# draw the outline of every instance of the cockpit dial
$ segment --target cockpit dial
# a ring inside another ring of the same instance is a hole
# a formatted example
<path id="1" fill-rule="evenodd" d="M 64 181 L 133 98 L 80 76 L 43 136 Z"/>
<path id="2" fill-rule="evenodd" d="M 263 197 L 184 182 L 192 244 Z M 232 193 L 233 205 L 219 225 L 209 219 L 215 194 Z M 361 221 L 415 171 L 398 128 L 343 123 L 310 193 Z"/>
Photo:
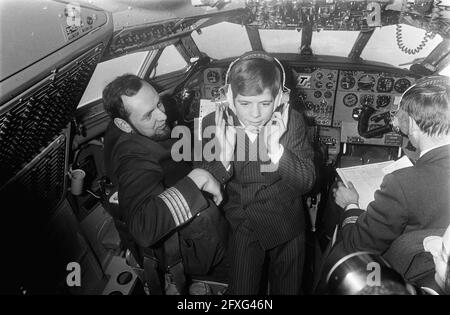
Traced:
<path id="1" fill-rule="evenodd" d="M 364 106 L 372 106 L 374 102 L 374 96 L 370 94 L 364 94 L 366 95 L 362 95 L 360 100 L 360 104 Z"/>
<path id="2" fill-rule="evenodd" d="M 383 108 L 389 105 L 391 101 L 391 96 L 387 95 L 379 95 L 378 97 L 377 95 L 376 106 L 378 108 Z"/>
<path id="3" fill-rule="evenodd" d="M 343 104 L 348 107 L 352 107 L 356 105 L 358 100 L 357 95 L 353 93 L 348 93 L 350 94 L 346 94 L 343 99 Z"/>
<path id="4" fill-rule="evenodd" d="M 220 92 L 220 88 L 222 87 L 215 87 L 211 89 L 211 95 L 214 100 L 218 100 L 219 99 L 221 95 Z"/>
<path id="5" fill-rule="evenodd" d="M 345 75 L 341 81 L 341 88 L 347 90 L 353 88 L 356 82 L 355 78 L 354 77 L 350 75 Z"/>
<path id="6" fill-rule="evenodd" d="M 208 81 L 207 83 L 213 84 L 216 83 L 220 82 L 221 77 L 219 73 L 220 72 L 218 72 L 214 70 L 209 70 L 207 73 L 206 77 Z"/>
<path id="7" fill-rule="evenodd" d="M 398 80 L 397 80 L 394 85 L 394 90 L 399 93 L 403 93 L 411 86 L 411 82 L 407 79 L 406 78 L 402 78 Z"/>
<path id="8" fill-rule="evenodd" d="M 374 76 L 367 74 L 359 78 L 357 85 L 360 90 L 373 90 L 373 89 L 375 85 L 375 80 Z"/>
<path id="9" fill-rule="evenodd" d="M 305 101 L 305 106 L 307 110 L 312 110 L 314 109 L 314 105 L 311 101 L 307 101 L 306 103 Z"/>
<path id="10" fill-rule="evenodd" d="M 380 77 L 377 84 L 377 91 L 380 92 L 387 93 L 392 91 L 394 84 L 394 79 L 392 78 Z"/>

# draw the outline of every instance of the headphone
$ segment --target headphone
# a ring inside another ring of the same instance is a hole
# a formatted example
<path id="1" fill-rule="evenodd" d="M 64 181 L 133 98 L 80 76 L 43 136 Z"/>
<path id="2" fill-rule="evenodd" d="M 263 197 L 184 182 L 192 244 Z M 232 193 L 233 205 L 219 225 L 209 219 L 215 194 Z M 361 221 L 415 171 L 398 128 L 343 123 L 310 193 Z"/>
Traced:
<path id="1" fill-rule="evenodd" d="M 450 77 L 445 76 L 441 75 L 434 75 L 432 76 L 426 76 L 419 79 L 412 85 L 402 94 L 401 99 L 403 99 L 407 92 L 416 87 L 425 87 L 429 86 L 440 87 L 443 91 L 450 89 Z M 399 110 L 401 101 L 397 103 L 399 107 L 392 111 L 391 110 L 391 115 L 392 129 L 396 132 L 406 136 L 402 133 L 398 124 L 398 120 L 395 116 Z"/>
<path id="2" fill-rule="evenodd" d="M 282 83 L 279 91 L 275 99 L 274 104 L 274 111 L 280 107 L 280 105 L 284 104 L 289 102 L 290 89 L 285 86 L 285 70 L 283 66 L 279 60 L 262 51 L 252 51 L 243 54 L 243 55 L 231 62 L 226 73 L 225 80 L 225 85 L 222 87 L 223 93 L 226 97 L 230 108 L 236 113 L 236 109 L 234 103 L 234 98 L 231 87 L 229 81 L 229 76 L 232 69 L 237 63 L 244 60 L 255 59 L 263 59 L 276 64 L 279 68 L 280 72 L 282 76 Z"/>

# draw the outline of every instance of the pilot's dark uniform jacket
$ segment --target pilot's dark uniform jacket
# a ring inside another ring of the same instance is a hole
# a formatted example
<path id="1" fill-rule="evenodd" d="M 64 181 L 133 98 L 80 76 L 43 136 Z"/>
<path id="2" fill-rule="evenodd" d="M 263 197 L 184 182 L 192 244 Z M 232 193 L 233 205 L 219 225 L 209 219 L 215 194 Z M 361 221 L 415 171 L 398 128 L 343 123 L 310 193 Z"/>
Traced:
<path id="1" fill-rule="evenodd" d="M 118 189 L 118 211 L 112 215 L 117 220 L 124 223 L 133 240 L 137 243 L 142 256 L 156 248 L 163 248 L 163 244 L 175 231 L 179 231 L 179 241 L 182 254 L 185 272 L 189 274 L 205 274 L 223 259 L 225 249 L 224 240 L 226 232 L 223 227 L 226 222 L 221 216 L 215 204 L 206 199 L 193 181 L 186 175 L 191 171 L 191 167 L 186 163 L 182 162 L 177 163 L 172 160 L 170 152 L 173 143 L 171 139 L 164 141 L 156 142 L 144 136 L 123 132 L 111 123 L 106 133 L 105 140 L 105 163 L 107 174 Z"/>
<path id="2" fill-rule="evenodd" d="M 342 224 L 342 234 L 343 246 L 347 252 L 360 251 L 369 251 L 379 254 L 383 254 L 390 248 L 392 243 L 401 236 L 409 232 L 430 229 L 444 229 L 450 224 L 450 145 L 446 145 L 431 150 L 420 157 L 414 166 L 398 170 L 385 176 L 380 188 L 375 194 L 375 199 L 369 205 L 366 212 L 355 208 L 344 212 Z M 394 266 L 408 266 L 411 264 L 396 260 L 399 258 L 412 260 L 413 257 L 406 257 L 402 254 L 396 255 L 389 250 L 390 263 Z M 409 271 L 408 280 L 419 276 L 412 271 L 402 267 L 399 271 L 405 276 L 405 272 Z M 430 264 L 429 269 L 434 269 L 433 260 L 429 259 Z"/>
<path id="3" fill-rule="evenodd" d="M 237 132 L 235 155 L 228 172 L 220 161 L 202 162 L 201 166 L 212 173 L 222 184 L 226 184 L 227 200 L 224 206 L 225 214 L 231 225 L 232 231 L 229 248 L 233 267 L 235 271 L 232 275 L 230 292 L 236 294 L 257 293 L 258 274 L 263 267 L 259 265 L 264 259 L 265 251 L 268 251 L 274 270 L 269 270 L 271 293 L 292 294 L 300 293 L 301 273 L 304 257 L 304 241 L 305 219 L 301 196 L 309 191 L 314 183 L 315 174 L 313 162 L 313 150 L 306 136 L 306 127 L 303 117 L 296 111 L 290 110 L 287 130 L 280 140 L 285 150 L 274 172 L 261 172 L 262 166 L 271 164 L 267 156 L 255 161 L 248 161 L 250 140 L 246 132 Z M 203 119 L 202 124 L 204 128 L 215 125 L 215 114 L 211 113 Z M 239 147 L 245 147 L 245 161 L 238 161 Z M 240 124 L 236 115 L 228 109 L 228 115 L 232 115 L 236 125 Z M 296 261 L 288 267 L 281 262 L 286 261 Z M 259 151 L 267 154 L 267 149 Z M 259 136 L 256 141 L 262 141 Z"/>

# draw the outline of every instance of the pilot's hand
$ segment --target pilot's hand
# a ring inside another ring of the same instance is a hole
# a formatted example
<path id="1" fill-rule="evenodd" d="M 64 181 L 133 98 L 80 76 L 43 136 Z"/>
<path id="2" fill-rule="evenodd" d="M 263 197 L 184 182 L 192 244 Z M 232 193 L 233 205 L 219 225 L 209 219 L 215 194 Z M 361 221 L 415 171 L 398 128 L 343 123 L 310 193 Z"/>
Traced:
<path id="1" fill-rule="evenodd" d="M 203 169 L 196 168 L 190 172 L 187 176 L 191 178 L 200 190 L 210 193 L 213 197 L 214 202 L 218 205 L 222 202 L 223 199 L 221 191 L 220 183 L 207 171 Z"/>
<path id="2" fill-rule="evenodd" d="M 233 159 L 236 143 L 236 130 L 234 126 L 234 122 L 232 116 L 228 116 L 228 125 L 226 124 L 223 113 L 227 108 L 223 106 L 217 106 L 215 114 L 216 131 L 215 136 L 219 145 L 220 160 L 227 170 L 230 164 Z"/>
<path id="3" fill-rule="evenodd" d="M 359 195 L 358 193 L 351 182 L 348 182 L 348 189 L 342 182 L 338 182 L 338 185 L 337 183 L 338 188 L 333 188 L 333 195 L 335 199 L 336 204 L 345 209 L 348 205 L 353 204 L 354 204 L 358 205 L 359 201 Z"/>
<path id="4" fill-rule="evenodd" d="M 281 151 L 280 139 L 287 129 L 286 123 L 284 118 L 280 112 L 274 112 L 269 122 L 265 125 L 264 130 L 264 135 L 263 139 L 266 146 L 270 155 L 275 155 Z"/>

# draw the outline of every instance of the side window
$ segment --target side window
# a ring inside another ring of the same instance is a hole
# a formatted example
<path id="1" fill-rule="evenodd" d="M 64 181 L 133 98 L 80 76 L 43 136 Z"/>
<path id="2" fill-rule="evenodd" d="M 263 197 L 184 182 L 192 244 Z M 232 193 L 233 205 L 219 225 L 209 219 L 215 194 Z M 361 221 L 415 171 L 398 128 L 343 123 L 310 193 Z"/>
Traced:
<path id="1" fill-rule="evenodd" d="M 124 55 L 98 64 L 97 65 L 88 85 L 80 101 L 79 106 L 80 107 L 99 99 L 102 97 L 102 92 L 106 85 L 117 77 L 128 73 L 137 75 L 143 66 L 146 58 L 150 52 L 147 51 Z"/>
<path id="2" fill-rule="evenodd" d="M 444 75 L 450 77 L 450 64 L 446 66 L 439 74 Z"/>
<path id="3" fill-rule="evenodd" d="M 186 68 L 188 64 L 177 50 L 173 44 L 169 46 L 165 47 L 162 53 L 159 58 L 155 67 L 152 71 L 150 75 L 150 79 L 156 78 L 161 75 L 162 75 Z"/>

